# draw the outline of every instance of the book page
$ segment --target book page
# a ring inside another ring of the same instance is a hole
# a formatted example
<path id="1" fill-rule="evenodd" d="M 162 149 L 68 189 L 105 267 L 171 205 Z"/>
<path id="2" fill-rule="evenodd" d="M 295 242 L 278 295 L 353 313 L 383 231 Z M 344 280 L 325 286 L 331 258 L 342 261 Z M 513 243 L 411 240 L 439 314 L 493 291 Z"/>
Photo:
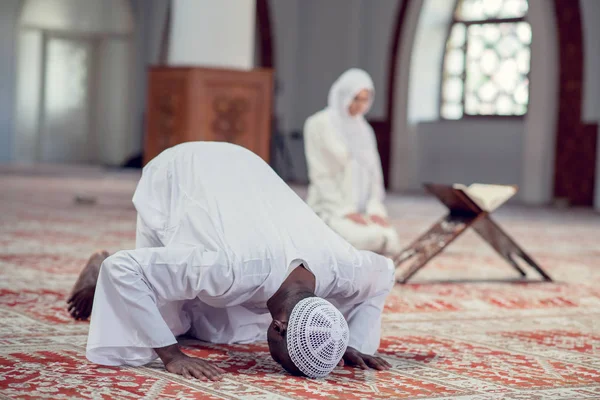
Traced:
<path id="1" fill-rule="evenodd" d="M 486 205 L 484 199 L 479 199 L 476 195 L 472 195 L 468 192 L 469 188 L 469 187 L 463 184 L 453 184 L 451 188 L 462 191 L 471 200 L 481 209 L 485 211 L 487 211 L 486 209 Z"/>
<path id="2" fill-rule="evenodd" d="M 492 212 L 507 201 L 509 199 L 517 192 L 517 187 L 506 185 L 498 185 L 480 184 L 476 183 L 465 188 L 461 188 L 472 200 L 484 210 L 488 212 Z"/>

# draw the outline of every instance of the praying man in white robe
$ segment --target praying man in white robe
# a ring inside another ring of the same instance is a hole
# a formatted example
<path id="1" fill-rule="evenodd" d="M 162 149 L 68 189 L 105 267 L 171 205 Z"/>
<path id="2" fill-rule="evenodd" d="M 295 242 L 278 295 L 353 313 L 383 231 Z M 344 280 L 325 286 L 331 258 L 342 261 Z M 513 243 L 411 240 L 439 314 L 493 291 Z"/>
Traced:
<path id="1" fill-rule="evenodd" d="M 329 91 L 327 107 L 308 118 L 304 127 L 305 150 L 310 183 L 307 201 L 314 211 L 335 231 L 358 249 L 374 251 L 394 258 L 400 254 L 401 249 L 397 233 L 389 223 L 387 211 L 384 204 L 385 192 L 381 163 L 373 130 L 364 117 L 372 105 L 374 93 L 374 86 L 370 77 L 365 71 L 354 68 L 346 71 L 334 83 Z"/>
<path id="2" fill-rule="evenodd" d="M 193 142 L 179 145 L 164 151 L 145 167 L 133 197 L 137 214 L 136 249 L 120 251 L 110 256 L 106 251 L 94 254 L 82 272 L 68 300 L 70 314 L 77 319 L 91 319 L 86 356 L 96 364 L 141 366 L 160 357 L 168 371 L 188 377 L 218 379 L 225 371 L 204 360 L 187 356 L 179 349 L 176 338 L 184 334 L 211 343 L 246 343 L 267 340 L 272 357 L 290 373 L 316 378 L 324 376 L 338 365 L 354 365 L 361 368 L 388 369 L 391 365 L 374 355 L 380 343 L 381 318 L 385 300 L 394 283 L 394 267 L 391 260 L 371 252 L 357 250 L 328 227 L 276 174 L 259 156 L 239 146 L 215 142 Z"/>

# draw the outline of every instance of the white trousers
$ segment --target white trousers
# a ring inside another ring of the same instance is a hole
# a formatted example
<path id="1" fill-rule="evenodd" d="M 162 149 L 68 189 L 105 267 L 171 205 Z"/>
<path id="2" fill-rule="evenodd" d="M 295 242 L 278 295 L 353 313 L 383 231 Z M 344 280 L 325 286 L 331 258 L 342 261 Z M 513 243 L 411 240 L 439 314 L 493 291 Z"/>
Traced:
<path id="1" fill-rule="evenodd" d="M 366 217 L 368 224 L 366 225 L 359 224 L 347 218 L 341 217 L 335 217 L 328 220 L 328 225 L 337 233 L 356 248 L 360 250 L 367 250 L 387 256 L 397 256 L 402 250 L 396 230 L 392 226 L 384 227 L 373 223 Z"/>

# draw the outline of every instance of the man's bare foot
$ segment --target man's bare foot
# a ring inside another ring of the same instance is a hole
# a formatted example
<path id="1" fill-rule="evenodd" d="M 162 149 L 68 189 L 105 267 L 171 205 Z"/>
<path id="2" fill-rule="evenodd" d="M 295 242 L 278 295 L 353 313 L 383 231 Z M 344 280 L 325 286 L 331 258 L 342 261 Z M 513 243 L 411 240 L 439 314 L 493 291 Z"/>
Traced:
<path id="1" fill-rule="evenodd" d="M 67 301 L 69 313 L 77 320 L 86 320 L 91 314 L 95 289 L 100 269 L 102 262 L 111 255 L 106 251 L 100 251 L 93 254 L 88 261 L 86 265 L 81 272 L 75 284 Z"/>

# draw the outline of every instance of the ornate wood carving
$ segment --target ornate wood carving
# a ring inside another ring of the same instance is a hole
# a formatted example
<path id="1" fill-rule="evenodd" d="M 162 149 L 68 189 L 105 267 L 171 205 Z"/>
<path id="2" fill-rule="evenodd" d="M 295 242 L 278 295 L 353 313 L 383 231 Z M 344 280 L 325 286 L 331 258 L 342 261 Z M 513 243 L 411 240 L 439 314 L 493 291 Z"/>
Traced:
<path id="1" fill-rule="evenodd" d="M 148 107 L 149 111 L 146 137 L 145 144 L 145 152 L 156 155 L 177 143 L 182 127 L 182 119 L 184 119 L 186 111 L 184 107 L 186 100 L 185 92 L 186 82 L 185 76 L 178 74 L 173 74 L 161 80 L 151 80 L 149 84 L 148 95 Z"/>
<path id="2" fill-rule="evenodd" d="M 272 97 L 272 75 L 270 70 L 237 71 L 202 68 L 175 68 L 157 67 L 150 70 L 150 86 L 148 104 L 148 124 L 144 160 L 147 162 L 166 148 L 187 141 L 224 141 L 234 143 L 247 148 L 269 162 Z"/>

